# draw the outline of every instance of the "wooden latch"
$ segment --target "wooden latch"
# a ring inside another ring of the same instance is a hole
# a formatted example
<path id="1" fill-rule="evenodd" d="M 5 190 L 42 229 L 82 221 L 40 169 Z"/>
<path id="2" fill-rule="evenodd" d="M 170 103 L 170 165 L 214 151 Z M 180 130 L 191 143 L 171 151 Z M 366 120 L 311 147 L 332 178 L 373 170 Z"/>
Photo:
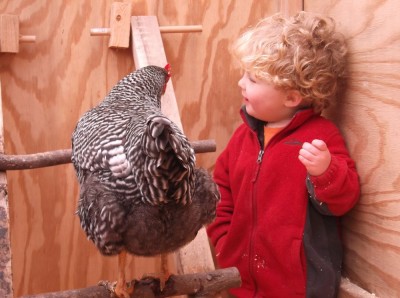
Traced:
<path id="1" fill-rule="evenodd" d="M 19 53 L 19 43 L 24 42 L 36 42 L 36 36 L 30 35 L 20 35 L 19 28 L 19 19 L 18 15 L 4 14 L 0 14 L 0 52 L 5 53 Z"/>

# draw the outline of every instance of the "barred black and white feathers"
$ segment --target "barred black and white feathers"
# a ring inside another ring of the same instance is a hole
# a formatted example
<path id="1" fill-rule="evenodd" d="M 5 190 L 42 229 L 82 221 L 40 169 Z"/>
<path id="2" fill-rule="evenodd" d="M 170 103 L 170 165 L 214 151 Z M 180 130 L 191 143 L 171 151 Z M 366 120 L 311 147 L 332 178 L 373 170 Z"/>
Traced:
<path id="1" fill-rule="evenodd" d="M 147 66 L 128 75 L 115 85 L 106 98 L 96 107 L 85 113 L 78 122 L 72 137 L 72 160 L 80 185 L 80 196 L 77 211 L 83 229 L 103 254 L 117 254 L 124 248 L 134 254 L 149 255 L 175 249 L 193 239 L 199 228 L 213 219 L 219 195 L 217 188 L 208 173 L 195 168 L 195 156 L 188 140 L 178 127 L 160 111 L 160 100 L 169 78 L 169 69 L 155 66 Z"/>

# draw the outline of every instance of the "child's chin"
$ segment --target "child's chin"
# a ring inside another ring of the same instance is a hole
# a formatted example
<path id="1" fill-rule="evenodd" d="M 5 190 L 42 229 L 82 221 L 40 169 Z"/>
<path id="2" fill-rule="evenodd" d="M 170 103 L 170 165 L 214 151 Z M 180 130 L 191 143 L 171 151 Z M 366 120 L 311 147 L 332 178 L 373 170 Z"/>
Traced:
<path id="1" fill-rule="evenodd" d="M 246 106 L 246 110 L 247 114 L 257 119 L 258 119 L 257 115 L 255 114 L 251 108 L 251 106 L 250 108 L 247 104 Z"/>

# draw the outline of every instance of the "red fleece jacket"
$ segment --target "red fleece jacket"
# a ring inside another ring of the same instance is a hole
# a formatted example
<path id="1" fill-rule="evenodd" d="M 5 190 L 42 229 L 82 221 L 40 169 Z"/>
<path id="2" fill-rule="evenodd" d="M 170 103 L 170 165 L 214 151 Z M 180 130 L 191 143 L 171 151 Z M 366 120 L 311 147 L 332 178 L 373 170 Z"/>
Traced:
<path id="1" fill-rule="evenodd" d="M 336 295 L 340 274 L 341 252 L 340 241 L 335 241 L 338 235 L 336 217 L 348 212 L 357 202 L 359 195 L 359 182 L 355 166 L 347 151 L 342 136 L 333 123 L 308 109 L 298 112 L 287 127 L 274 136 L 263 150 L 263 123 L 248 115 L 242 110 L 244 122 L 235 132 L 226 148 L 218 158 L 213 176 L 221 191 L 221 201 L 217 208 L 217 218 L 207 229 L 208 234 L 215 247 L 216 255 L 220 268 L 234 266 L 238 268 L 242 279 L 242 286 L 230 292 L 239 297 L 328 297 Z M 299 151 L 303 142 L 310 142 L 316 138 L 325 141 L 332 155 L 332 161 L 327 171 L 319 177 L 308 177 L 305 169 L 298 159 Z"/>

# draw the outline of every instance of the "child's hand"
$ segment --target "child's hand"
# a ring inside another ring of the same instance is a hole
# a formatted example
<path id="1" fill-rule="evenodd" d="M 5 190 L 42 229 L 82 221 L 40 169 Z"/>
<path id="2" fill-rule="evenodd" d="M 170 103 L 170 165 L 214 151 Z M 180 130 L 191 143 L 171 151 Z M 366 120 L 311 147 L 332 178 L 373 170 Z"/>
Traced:
<path id="1" fill-rule="evenodd" d="M 313 176 L 318 176 L 322 174 L 326 171 L 330 164 L 331 160 L 331 155 L 329 150 L 325 142 L 321 140 L 316 139 L 309 143 L 307 142 L 303 143 L 302 147 L 299 152 L 299 159 L 302 164 L 306 167 L 308 173 Z"/>

